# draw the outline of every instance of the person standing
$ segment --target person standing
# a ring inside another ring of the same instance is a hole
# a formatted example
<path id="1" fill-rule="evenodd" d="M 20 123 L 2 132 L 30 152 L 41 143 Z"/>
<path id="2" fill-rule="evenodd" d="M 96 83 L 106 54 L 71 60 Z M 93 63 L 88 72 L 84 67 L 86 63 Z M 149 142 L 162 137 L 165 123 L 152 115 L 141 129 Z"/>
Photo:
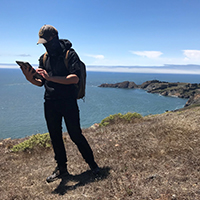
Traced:
<path id="1" fill-rule="evenodd" d="M 80 73 L 79 62 L 79 57 L 73 48 L 72 50 L 72 44 L 69 40 L 63 39 L 59 39 L 58 32 L 56 28 L 50 25 L 43 25 L 39 31 L 39 39 L 37 44 L 43 44 L 47 53 L 42 55 L 39 60 L 39 67 L 35 72 L 40 74 L 43 78 L 39 79 L 34 78 L 35 73 L 32 73 L 32 70 L 24 69 L 22 70 L 27 80 L 37 86 L 43 86 L 44 84 L 45 89 L 44 100 L 45 98 L 44 109 L 45 117 L 53 148 L 57 165 L 55 169 L 51 175 L 47 177 L 46 181 L 51 182 L 69 175 L 67 168 L 67 157 L 62 135 L 62 118 L 64 118 L 68 133 L 71 139 L 77 146 L 82 156 L 91 169 L 94 174 L 98 174 L 100 169 L 94 159 L 93 152 L 85 137 L 83 135 L 80 126 L 79 110 L 77 102 L 77 96 L 78 92 L 77 85 L 79 82 Z M 64 60 L 68 50 L 68 66 L 66 67 Z"/>

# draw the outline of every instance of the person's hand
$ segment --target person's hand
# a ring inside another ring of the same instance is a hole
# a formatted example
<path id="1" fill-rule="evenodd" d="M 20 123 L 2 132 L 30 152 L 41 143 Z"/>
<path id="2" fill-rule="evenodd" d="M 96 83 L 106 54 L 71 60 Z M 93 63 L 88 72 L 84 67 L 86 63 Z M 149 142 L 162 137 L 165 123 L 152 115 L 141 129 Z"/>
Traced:
<path id="1" fill-rule="evenodd" d="M 47 79 L 45 80 L 50 80 L 50 76 L 49 75 L 46 71 L 46 70 L 39 68 L 35 70 L 37 71 L 36 72 L 41 75 L 43 76 L 43 78 Z"/>
<path id="2" fill-rule="evenodd" d="M 22 67 L 21 68 L 21 69 L 23 73 L 28 81 L 32 81 L 34 78 L 33 77 L 36 73 L 37 72 L 33 73 L 33 67 L 29 72 L 29 68 L 27 67 L 28 68 Z"/>

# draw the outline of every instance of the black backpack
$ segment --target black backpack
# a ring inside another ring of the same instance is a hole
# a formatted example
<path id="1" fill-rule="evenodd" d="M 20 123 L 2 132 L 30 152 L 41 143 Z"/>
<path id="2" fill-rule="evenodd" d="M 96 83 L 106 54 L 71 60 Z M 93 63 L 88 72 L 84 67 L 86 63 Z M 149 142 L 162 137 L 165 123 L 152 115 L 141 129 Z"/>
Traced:
<path id="1" fill-rule="evenodd" d="M 86 85 L 86 67 L 84 63 L 79 59 L 80 75 L 79 79 L 79 83 L 77 84 L 78 90 L 78 94 L 77 99 L 84 99 L 85 95 Z M 69 49 L 66 53 L 66 55 L 64 61 L 67 68 L 68 68 L 68 59 Z M 47 52 L 46 52 L 43 57 L 43 64 L 45 67 L 45 64 L 47 56 Z"/>

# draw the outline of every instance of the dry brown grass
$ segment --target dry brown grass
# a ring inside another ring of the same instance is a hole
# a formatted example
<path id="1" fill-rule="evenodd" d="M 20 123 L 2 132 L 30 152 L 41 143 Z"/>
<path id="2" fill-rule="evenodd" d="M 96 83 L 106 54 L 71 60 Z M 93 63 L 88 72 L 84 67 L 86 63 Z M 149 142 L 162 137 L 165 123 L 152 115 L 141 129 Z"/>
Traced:
<path id="1" fill-rule="evenodd" d="M 72 175 L 70 180 L 59 180 L 47 185 L 45 181 L 46 176 L 50 174 L 55 166 L 52 149 L 39 148 L 33 151 L 17 153 L 10 153 L 8 149 L 19 140 L 7 140 L 1 141 L 0 150 L 1 155 L 0 162 L 0 198 L 6 200 L 28 200 L 50 200 L 65 199 L 80 200 L 84 199 L 107 200 L 113 199 L 120 200 L 139 199 L 152 200 L 181 200 L 186 199 L 196 200 L 200 199 L 200 108 L 197 107 L 180 112 L 171 112 L 153 116 L 144 117 L 129 123 L 122 123 L 118 122 L 105 127 L 95 129 L 86 129 L 82 131 L 91 145 L 96 159 L 102 169 L 100 177 L 93 177 L 88 167 L 85 163 L 74 145 L 70 140 L 68 136 L 65 136 L 68 156 L 68 167 L 69 171 Z"/>

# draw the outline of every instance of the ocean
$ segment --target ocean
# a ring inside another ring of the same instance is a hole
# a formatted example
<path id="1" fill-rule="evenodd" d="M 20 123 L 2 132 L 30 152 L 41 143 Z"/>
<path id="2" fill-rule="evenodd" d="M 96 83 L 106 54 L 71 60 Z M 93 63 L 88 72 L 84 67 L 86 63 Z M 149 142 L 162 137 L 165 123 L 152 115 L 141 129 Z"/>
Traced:
<path id="1" fill-rule="evenodd" d="M 110 115 L 118 113 L 136 112 L 144 116 L 151 114 L 159 114 L 164 112 L 167 110 L 175 110 L 183 107 L 188 99 L 184 99 L 172 97 L 165 97 L 158 94 L 151 94 L 141 89 L 130 89 L 108 88 L 97 87 L 103 83 L 115 83 L 125 81 L 132 81 L 138 84 L 140 84 L 148 80 L 152 80 L 156 79 L 161 81 L 178 82 L 199 83 L 199 75 L 164 74 L 125 73 L 103 72 L 89 72 L 87 74 L 86 94 L 85 101 L 78 100 L 80 110 L 81 126 L 83 128 L 89 127 L 95 123 L 100 123 L 102 119 Z M 48 132 L 44 118 L 43 107 L 43 102 L 44 88 L 35 86 L 29 83 L 24 77 L 20 69 L 0 69 L 0 139 L 11 138 L 20 138 L 39 133 L 44 133 Z M 67 130 L 63 122 L 63 131 Z"/>

